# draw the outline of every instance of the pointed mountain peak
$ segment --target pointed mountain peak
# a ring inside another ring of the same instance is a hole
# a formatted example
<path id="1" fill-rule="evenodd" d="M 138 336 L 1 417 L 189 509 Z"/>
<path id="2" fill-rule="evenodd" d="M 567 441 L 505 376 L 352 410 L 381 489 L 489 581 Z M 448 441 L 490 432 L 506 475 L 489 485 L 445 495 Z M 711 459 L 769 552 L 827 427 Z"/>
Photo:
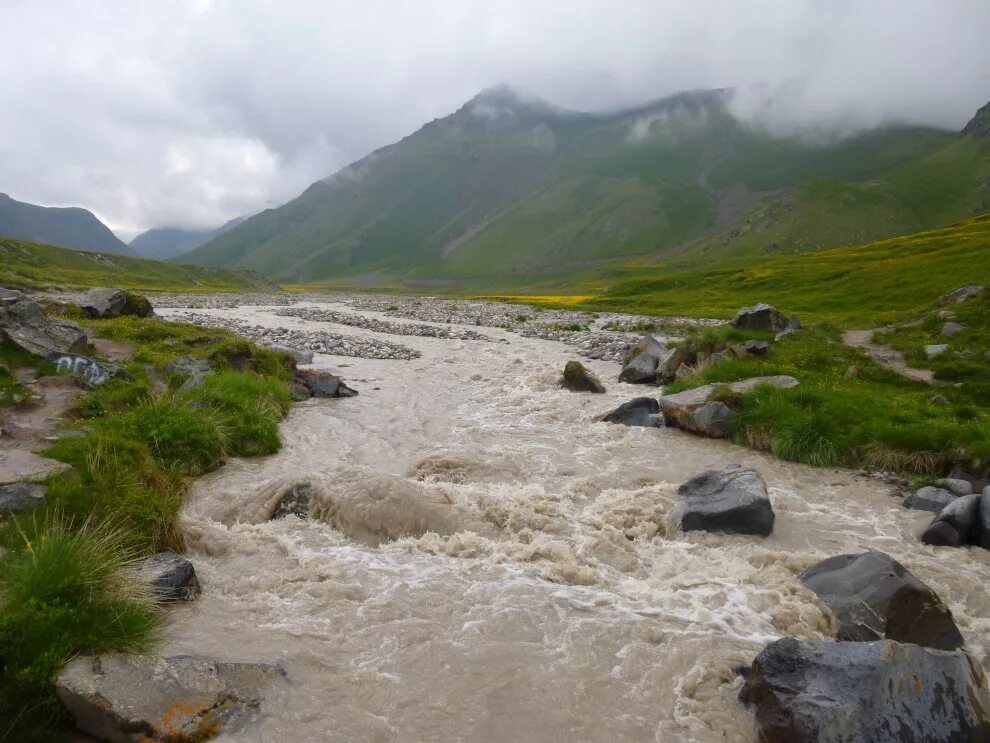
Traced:
<path id="1" fill-rule="evenodd" d="M 570 112 L 543 99 L 520 90 L 507 84 L 499 84 L 483 90 L 467 102 L 459 111 L 477 118 L 488 119 L 514 118 L 522 116 L 527 118 L 535 116 L 542 117 L 566 114 Z"/>
<path id="2" fill-rule="evenodd" d="M 990 137 L 990 102 L 981 107 L 963 129 L 961 134 L 978 137 Z"/>

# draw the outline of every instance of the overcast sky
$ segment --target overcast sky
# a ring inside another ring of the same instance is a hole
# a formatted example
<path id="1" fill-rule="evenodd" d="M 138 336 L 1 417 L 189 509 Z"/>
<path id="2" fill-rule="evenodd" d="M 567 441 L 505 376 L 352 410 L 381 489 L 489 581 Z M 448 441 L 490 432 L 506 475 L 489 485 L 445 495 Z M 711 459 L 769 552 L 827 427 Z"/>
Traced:
<path id="1" fill-rule="evenodd" d="M 508 83 L 567 107 L 590 110 L 633 104 L 685 89 L 732 86 L 789 93 L 774 109 L 774 126 L 828 122 L 845 127 L 900 120 L 959 128 L 990 95 L 990 0 L 437 0 L 433 2 L 300 0 L 0 0 L 0 191 L 27 202 L 88 207 L 127 239 L 141 229 L 160 225 L 208 226 L 286 202 L 315 180 L 453 110 L 486 86 Z"/>

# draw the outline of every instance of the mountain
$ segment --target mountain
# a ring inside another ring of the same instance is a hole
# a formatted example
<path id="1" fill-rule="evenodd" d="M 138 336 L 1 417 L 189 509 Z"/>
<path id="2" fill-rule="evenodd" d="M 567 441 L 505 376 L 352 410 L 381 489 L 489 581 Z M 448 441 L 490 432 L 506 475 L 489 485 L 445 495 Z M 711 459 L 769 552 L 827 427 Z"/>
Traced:
<path id="1" fill-rule="evenodd" d="M 279 287 L 255 272 L 218 268 L 183 265 L 143 258 L 75 250 L 0 237 L 0 286 L 43 288 L 82 288 L 96 286 L 110 286 L 148 290 L 176 291 L 279 291 Z"/>
<path id="2" fill-rule="evenodd" d="M 245 220 L 244 216 L 231 220 L 218 228 L 207 230 L 199 230 L 170 227 L 154 228 L 138 235 L 129 244 L 131 249 L 143 256 L 160 260 L 167 260 L 176 258 L 204 244 L 213 238 L 231 229 Z"/>
<path id="3" fill-rule="evenodd" d="M 45 207 L 17 201 L 5 194 L 0 194 L 0 237 L 5 237 L 50 244 L 87 251 L 101 251 L 106 253 L 124 255 L 136 254 L 93 214 L 85 209 L 77 207 Z"/>
<path id="4" fill-rule="evenodd" d="M 737 253 L 802 250 L 874 240 L 945 224 L 987 207 L 988 140 L 927 127 L 889 126 L 837 140 L 817 141 L 778 136 L 743 123 L 731 115 L 729 90 L 685 92 L 628 110 L 593 114 L 566 110 L 503 87 L 485 91 L 451 114 L 316 183 L 287 205 L 264 211 L 183 257 L 197 264 L 252 268 L 283 281 L 456 287 L 482 289 L 557 285 L 619 263 L 707 262 Z"/>

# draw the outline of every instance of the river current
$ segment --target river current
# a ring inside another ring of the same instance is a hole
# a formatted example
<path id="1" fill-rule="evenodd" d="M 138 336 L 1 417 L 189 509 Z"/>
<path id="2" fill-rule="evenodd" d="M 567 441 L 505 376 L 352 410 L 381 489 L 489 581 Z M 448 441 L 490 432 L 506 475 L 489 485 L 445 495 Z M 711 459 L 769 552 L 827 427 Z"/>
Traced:
<path id="1" fill-rule="evenodd" d="M 280 660 L 287 672 L 286 691 L 267 705 L 257 726 L 219 736 L 222 741 L 361 742 L 756 741 L 752 715 L 736 698 L 741 680 L 732 671 L 780 636 L 831 637 L 835 628 L 827 610 L 795 578 L 802 570 L 829 556 L 872 549 L 887 552 L 932 586 L 949 606 L 973 656 L 985 666 L 990 645 L 990 551 L 927 547 L 916 538 L 931 514 L 903 509 L 887 484 L 845 470 L 812 468 L 670 429 L 641 429 L 595 422 L 596 416 L 652 389 L 617 383 L 618 363 L 585 360 L 607 385 L 606 395 L 576 394 L 559 388 L 561 369 L 576 354 L 565 344 L 483 327 L 484 334 L 507 343 L 406 336 L 398 340 L 422 353 L 410 361 L 317 355 L 313 366 L 336 372 L 361 393 L 358 397 L 297 403 L 282 426 L 283 451 L 261 460 L 233 460 L 194 485 L 181 518 L 188 548 L 205 588 L 200 599 L 169 611 L 165 651 L 234 660 Z M 731 463 L 750 465 L 763 475 L 778 517 L 770 538 L 680 532 L 670 523 L 678 485 L 701 471 Z M 313 329 L 324 324 L 275 314 L 260 306 L 197 311 L 261 325 Z M 297 482 L 311 482 L 313 518 L 268 519 L 281 492 Z M 369 331 L 333 324 L 333 331 L 366 335 Z M 356 311 L 340 303 L 326 304 L 335 311 Z"/>

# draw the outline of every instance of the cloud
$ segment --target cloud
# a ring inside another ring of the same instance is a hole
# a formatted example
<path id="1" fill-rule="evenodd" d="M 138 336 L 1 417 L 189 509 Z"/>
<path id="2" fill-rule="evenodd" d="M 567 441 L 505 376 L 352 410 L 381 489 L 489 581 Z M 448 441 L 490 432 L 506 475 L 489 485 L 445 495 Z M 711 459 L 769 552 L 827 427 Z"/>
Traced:
<path id="1" fill-rule="evenodd" d="M 893 120 L 959 128 L 990 95 L 990 4 L 983 0 L 748 0 L 695 0 L 691 2 L 576 0 L 467 0 L 331 2 L 320 0 L 138 0 L 107 4 L 78 0 L 5 0 L 0 6 L 0 190 L 25 201 L 87 206 L 124 234 L 160 224 L 206 227 L 289 200 L 315 180 L 453 110 L 483 88 L 504 81 L 566 107 L 588 110 L 621 107 L 691 88 L 737 87 L 736 112 L 760 125 L 780 129 L 847 130 Z"/>

